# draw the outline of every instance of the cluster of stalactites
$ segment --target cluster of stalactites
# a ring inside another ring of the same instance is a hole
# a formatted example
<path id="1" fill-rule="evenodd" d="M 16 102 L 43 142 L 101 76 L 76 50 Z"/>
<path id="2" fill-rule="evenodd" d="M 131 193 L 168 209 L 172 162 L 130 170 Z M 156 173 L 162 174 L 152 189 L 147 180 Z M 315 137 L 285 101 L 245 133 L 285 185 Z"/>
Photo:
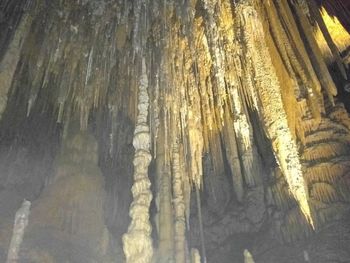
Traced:
<path id="1" fill-rule="evenodd" d="M 322 40 L 326 42 L 327 49 L 329 49 L 331 58 L 335 63 L 344 79 L 347 79 L 347 70 L 346 72 L 347 65 L 345 65 L 341 59 L 340 50 L 335 41 L 335 34 L 330 32 L 330 28 L 328 28 L 327 23 L 327 16 L 321 12 L 315 0 L 306 1 L 304 0 L 299 0 L 295 3 L 302 9 L 304 14 L 308 16 L 311 19 L 316 22 L 315 29 L 321 31 L 317 39 L 319 44 L 322 44 Z M 339 30 L 344 27 L 339 23 Z"/>
<path id="2" fill-rule="evenodd" d="M 281 169 L 288 175 L 291 188 L 299 190 L 293 190 L 305 213 L 310 220 L 310 213 L 307 203 L 307 193 L 305 189 L 296 145 L 288 124 L 288 117 L 281 98 L 280 84 L 276 77 L 272 80 L 261 74 L 260 80 L 252 79 L 252 75 L 258 76 L 264 69 L 274 75 L 274 64 L 266 66 L 263 59 L 271 57 L 266 47 L 259 47 L 260 51 L 254 51 L 257 46 L 256 38 L 263 39 L 264 32 L 260 24 L 259 38 L 251 32 L 256 26 L 253 22 L 261 19 L 252 15 L 255 11 L 249 12 L 244 16 L 235 16 L 233 20 L 232 13 L 227 14 L 231 7 L 229 1 L 222 1 L 220 5 L 212 1 L 203 1 L 205 16 L 191 20 L 193 29 L 189 35 L 182 35 L 180 31 L 181 21 L 172 24 L 168 33 L 168 38 L 178 42 L 168 44 L 166 54 L 171 54 L 173 59 L 161 69 L 166 71 L 171 88 L 167 88 L 167 96 L 171 98 L 163 101 L 171 105 L 166 105 L 178 121 L 176 128 L 183 144 L 184 156 L 188 162 L 187 172 L 195 186 L 199 188 L 202 183 L 202 157 L 204 152 L 211 152 L 218 163 L 214 163 L 215 168 L 222 165 L 220 158 L 223 150 L 220 145 L 213 146 L 213 137 L 222 133 L 224 138 L 229 144 L 227 152 L 233 177 L 234 187 L 237 196 L 242 200 L 244 193 L 243 180 L 249 187 L 260 183 L 259 164 L 260 160 L 255 145 L 249 111 L 260 111 L 267 127 L 272 123 L 283 125 L 283 129 L 279 127 L 273 129 L 280 132 L 268 132 L 273 141 L 277 137 L 280 142 L 279 146 L 274 147 L 276 156 L 281 165 Z M 293 89 L 297 89 L 299 82 L 296 75 L 303 77 L 305 92 L 309 92 L 310 102 L 315 91 L 320 91 L 320 85 L 310 63 L 306 70 L 301 65 L 285 34 L 282 44 L 289 54 L 287 64 L 294 73 L 295 79 Z M 256 88 L 263 84 L 274 80 L 274 89 L 267 97 L 274 93 L 279 100 L 276 106 L 278 114 L 269 116 L 270 120 L 266 117 L 268 110 L 264 109 L 264 105 L 261 100 L 262 94 L 266 94 L 265 90 L 258 92 Z M 278 27 L 276 33 L 281 35 L 282 27 L 278 20 L 273 26 Z M 242 48 L 250 58 L 243 67 L 244 58 Z M 244 10 L 246 5 L 237 4 L 235 9 Z M 280 148 L 285 140 L 289 142 L 285 149 Z M 233 131 L 226 127 L 234 127 Z M 240 40 L 245 36 L 245 42 Z"/>
<path id="3" fill-rule="evenodd" d="M 337 17 L 333 17 L 329 15 L 326 9 L 322 7 L 321 12 L 322 17 L 328 30 L 338 49 L 340 53 L 344 51 L 350 46 L 350 35 L 349 33 L 340 22 Z M 318 44 L 319 45 L 323 55 L 328 63 L 334 62 L 334 57 L 318 25 L 314 30 L 314 34 Z"/>
<path id="4" fill-rule="evenodd" d="M 147 174 L 151 151 L 157 159 L 157 134 L 161 131 L 165 144 L 164 163 L 172 167 L 172 187 L 175 203 L 176 250 L 183 249 L 183 216 L 189 217 L 189 198 L 192 185 L 199 189 L 203 186 L 202 158 L 204 153 L 210 153 L 215 173 L 224 173 L 225 158 L 232 175 L 233 187 L 238 201 L 244 201 L 245 189 L 260 185 L 263 177 L 263 164 L 258 152 L 252 115 L 257 114 L 271 142 L 274 153 L 291 191 L 304 214 L 312 225 L 312 219 L 296 139 L 302 140 L 303 132 L 297 118 L 308 117 L 317 121 L 324 112 L 323 92 L 332 105 L 336 89 L 310 30 L 311 26 L 307 18 L 309 7 L 305 1 L 237 1 L 221 0 L 202 0 L 198 9 L 198 1 L 150 1 L 146 0 L 128 1 L 123 0 L 109 1 L 105 0 L 103 12 L 98 8 L 89 16 L 78 4 L 72 6 L 64 1 L 48 11 L 43 8 L 29 16 L 24 16 L 10 47 L 14 54 L 3 59 L 1 66 L 11 64 L 5 73 L 0 72 L 0 81 L 6 76 L 4 88 L 0 89 L 0 112 L 13 78 L 17 78 L 29 68 L 28 116 L 40 93 L 49 94 L 46 100 L 55 104 L 58 122 L 68 123 L 73 110 L 80 113 L 82 130 L 87 127 L 91 111 L 98 110 L 107 105 L 112 117 L 110 140 L 112 153 L 117 115 L 120 111 L 136 123 L 134 146 L 136 151 L 134 163 L 135 168 L 133 192 L 134 199 L 130 213 L 132 220 L 129 230 L 138 229 L 138 222 L 144 233 L 146 247 L 151 250 L 149 215 L 147 210 L 151 196 Z M 134 260 L 131 246 L 127 239 L 133 235 L 125 235 L 125 252 L 129 261 Z M 47 23 L 38 23 L 41 15 L 45 15 Z M 77 9 L 85 20 L 76 20 Z M 302 112 L 297 106 L 303 101 L 306 105 Z M 27 47 L 22 48 L 21 37 L 26 39 Z M 142 188 L 138 187 L 140 181 L 144 183 Z M 141 209 L 139 205 L 142 201 L 145 206 Z"/>
<path id="5" fill-rule="evenodd" d="M 168 30 L 162 33 L 162 44 L 154 44 L 162 49 L 163 58 L 157 74 L 157 82 L 168 83 L 158 89 L 158 107 L 167 109 L 166 123 L 174 122 L 168 135 L 170 143 L 172 137 L 176 137 L 181 149 L 180 155 L 186 162 L 184 173 L 189 177 L 192 184 L 199 188 L 202 184 L 202 158 L 205 151 L 212 155 L 214 170 L 219 173 L 223 166 L 223 154 L 226 155 L 233 178 L 233 186 L 238 200 L 243 200 L 245 186 L 252 187 L 260 184 L 262 179 L 262 162 L 257 149 L 251 117 L 253 112 L 257 113 L 270 140 L 276 159 L 288 183 L 290 191 L 299 204 L 301 210 L 312 226 L 314 224 L 308 200 L 308 189 L 303 177 L 303 171 L 295 138 L 302 139 L 305 132 L 299 124 L 301 116 L 314 119 L 316 123 L 324 112 L 323 94 L 327 94 L 327 100 L 332 104 L 336 89 L 321 55 L 319 48 L 310 31 L 311 26 L 302 5 L 298 1 L 291 5 L 286 1 L 270 1 L 269 4 L 259 1 L 240 2 L 232 6 L 229 1 L 209 1 L 203 1 L 204 16 L 189 16 L 186 26 L 189 30 L 184 33 L 182 22 L 172 8 L 162 13 L 169 16 L 162 19 Z M 299 111 L 297 101 L 306 101 L 306 110 Z M 220 140 L 224 143 L 226 147 L 221 147 Z"/>
<path id="6" fill-rule="evenodd" d="M 80 125 L 83 130 L 87 128 L 90 114 L 107 106 L 113 119 L 122 108 L 128 108 L 136 100 L 129 94 L 135 90 L 127 87 L 135 86 L 138 69 L 134 68 L 135 53 L 140 53 L 145 45 L 146 33 L 140 36 L 140 32 L 146 32 L 146 16 L 140 16 L 139 9 L 146 4 L 142 1 L 106 0 L 102 1 L 79 1 L 74 3 L 70 1 L 38 1 L 25 10 L 0 65 L 0 80 L 2 84 L 0 91 L 0 116 L 4 110 L 9 96 L 26 85 L 26 93 L 19 93 L 27 98 L 26 113 L 28 117 L 37 104 L 55 108 L 57 116 L 57 122 L 67 124 L 72 116 L 80 115 Z M 134 109 L 127 109 L 129 117 L 134 121 L 136 113 Z M 132 10 L 139 19 L 135 21 L 129 18 Z M 25 84 L 20 81 L 12 81 L 22 79 L 24 75 L 27 80 Z"/>
<path id="7" fill-rule="evenodd" d="M 313 225 L 313 221 L 310 208 L 308 202 L 308 191 L 304 180 L 299 156 L 296 144 L 293 138 L 288 125 L 287 114 L 285 111 L 281 94 L 281 85 L 278 79 L 271 55 L 266 47 L 265 33 L 262 22 L 263 20 L 259 15 L 257 8 L 254 4 L 241 4 L 238 8 L 242 23 L 245 43 L 248 48 L 247 51 L 252 63 L 252 75 L 255 74 L 255 86 L 259 95 L 261 105 L 262 117 L 278 163 L 288 183 L 291 192 L 297 201 L 302 211 L 311 224 Z"/>

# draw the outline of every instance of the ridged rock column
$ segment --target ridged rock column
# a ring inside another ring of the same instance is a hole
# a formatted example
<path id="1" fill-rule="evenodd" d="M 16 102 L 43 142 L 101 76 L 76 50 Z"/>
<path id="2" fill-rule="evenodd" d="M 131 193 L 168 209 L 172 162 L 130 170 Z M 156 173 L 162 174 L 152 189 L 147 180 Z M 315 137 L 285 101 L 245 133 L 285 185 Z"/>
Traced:
<path id="1" fill-rule="evenodd" d="M 150 153 L 150 137 L 149 126 L 147 122 L 149 105 L 148 86 L 148 82 L 145 59 L 142 59 L 142 71 L 139 85 L 138 104 L 138 113 L 133 141 L 133 145 L 135 149 L 135 154 L 133 162 L 134 166 L 134 182 L 132 189 L 133 201 L 131 205 L 129 214 L 131 218 L 131 222 L 129 226 L 128 231 L 123 237 L 123 247 L 126 258 L 126 262 L 131 263 L 146 263 L 151 262 L 153 254 L 151 231 L 152 230 L 149 218 L 149 209 L 152 198 L 152 193 L 150 190 L 150 181 L 148 177 L 148 168 L 152 157 Z"/>

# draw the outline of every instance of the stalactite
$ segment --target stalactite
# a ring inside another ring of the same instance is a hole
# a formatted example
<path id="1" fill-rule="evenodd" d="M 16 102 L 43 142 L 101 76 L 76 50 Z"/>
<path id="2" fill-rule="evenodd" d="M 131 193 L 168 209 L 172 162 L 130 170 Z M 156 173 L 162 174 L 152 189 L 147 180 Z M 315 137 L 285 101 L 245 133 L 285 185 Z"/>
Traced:
<path id="1" fill-rule="evenodd" d="M 322 17 L 329 32 L 333 40 L 337 47 L 340 52 L 344 52 L 350 44 L 350 34 L 343 26 L 340 22 L 337 17 L 332 17 L 323 6 L 320 12 L 321 12 Z M 332 63 L 334 60 L 332 53 L 318 25 L 313 30 L 313 34 L 321 50 L 322 54 L 325 59 L 327 63 Z"/>
<path id="2" fill-rule="evenodd" d="M 224 141 L 228 143 L 225 148 L 232 175 L 232 180 L 235 193 L 239 201 L 243 201 L 244 189 L 241 164 L 240 165 L 239 155 L 237 147 L 236 136 L 232 127 L 232 120 L 229 115 L 229 111 L 225 111 L 225 126 L 223 127 L 223 131 Z"/>
<path id="3" fill-rule="evenodd" d="M 15 263 L 19 262 L 19 254 L 25 231 L 26 228 L 28 224 L 31 202 L 26 200 L 24 200 L 21 206 L 16 213 L 12 236 L 10 244 L 8 251 L 7 259 L 6 263 Z"/>
<path id="4" fill-rule="evenodd" d="M 203 170 L 202 165 L 203 140 L 201 121 L 200 116 L 199 118 L 198 112 L 194 112 L 191 110 L 189 110 L 188 115 L 188 133 L 189 139 L 188 137 L 190 148 L 191 162 L 191 166 L 190 170 L 192 181 L 195 184 L 196 188 L 200 189 L 202 184 L 202 174 Z"/>
<path id="5" fill-rule="evenodd" d="M 314 118 L 319 119 L 321 114 L 319 104 L 322 104 L 321 88 L 320 84 L 304 45 L 299 32 L 296 30 L 297 28 L 289 8 L 287 1 L 281 1 L 276 3 L 276 5 L 271 3 L 270 7 L 266 9 L 270 23 L 274 26 L 271 28 L 275 28 L 274 39 L 275 42 L 283 42 L 279 47 L 280 53 L 284 47 L 286 55 L 282 55 L 283 61 L 286 65 L 291 64 L 287 68 L 293 79 L 293 85 L 295 85 L 297 99 L 306 98 L 310 109 L 311 109 Z M 302 85 L 299 84 L 299 79 L 302 83 Z M 279 20 L 278 16 L 282 16 Z"/>
<path id="6" fill-rule="evenodd" d="M 341 73 L 344 79 L 347 79 L 347 75 L 345 67 L 341 59 L 339 51 L 332 38 L 327 28 L 319 10 L 314 0 L 310 0 L 308 1 L 307 2 L 309 7 L 310 13 L 313 16 L 321 30 L 329 47 L 330 48 L 335 60 L 339 70 Z"/>
<path id="7" fill-rule="evenodd" d="M 176 141 L 173 146 L 172 159 L 172 181 L 173 189 L 174 197 L 173 195 L 174 212 L 174 216 L 175 222 L 174 226 L 175 254 L 175 263 L 186 263 L 186 253 L 185 255 L 186 247 L 186 227 L 185 210 L 185 206 L 183 190 L 183 186 L 181 172 L 180 162 L 179 147 Z"/>
<path id="8" fill-rule="evenodd" d="M 159 258 L 159 262 L 165 261 L 169 261 L 173 260 L 174 254 L 173 250 L 174 246 L 174 226 L 172 198 L 171 176 L 171 172 L 169 151 L 167 151 L 166 144 L 164 144 L 166 133 L 165 113 L 162 111 L 160 123 L 159 131 L 157 140 L 157 154 L 156 163 L 157 185 L 157 203 L 158 211 L 156 216 L 158 225 L 158 237 L 159 243 L 158 247 L 157 256 Z"/>
<path id="9" fill-rule="evenodd" d="M 243 172 L 243 175 L 248 186 L 252 187 L 259 184 L 260 180 L 258 172 L 258 157 L 255 146 L 253 140 L 253 134 L 252 127 L 249 122 L 248 116 L 244 110 L 242 102 L 242 97 L 237 88 L 232 88 L 231 93 L 232 99 L 234 120 L 233 121 L 235 133 L 237 137 L 238 147 L 241 156 Z"/>
<path id="10" fill-rule="evenodd" d="M 264 45 L 265 39 L 264 34 L 264 30 L 254 6 L 241 3 L 238 8 L 237 11 L 245 29 L 245 41 L 255 69 L 256 86 L 260 95 L 262 107 L 262 118 L 264 119 L 267 131 L 272 143 L 277 159 L 282 171 L 286 177 L 290 190 L 298 202 L 300 207 L 308 221 L 313 225 L 313 221 L 308 201 L 308 192 L 303 177 L 299 156 L 295 142 L 290 132 L 279 89 L 280 85 L 273 66 L 270 55 Z"/>
<path id="11" fill-rule="evenodd" d="M 213 69 L 215 78 L 216 90 L 217 97 L 215 99 L 216 105 L 219 109 L 220 118 L 221 124 L 223 121 L 224 107 L 226 95 L 225 87 L 224 70 L 225 69 L 224 64 L 223 52 L 221 48 L 218 29 L 215 19 L 215 14 L 216 8 L 218 8 L 216 0 L 203 0 L 204 9 L 206 10 L 206 18 L 205 22 L 206 28 L 206 36 L 208 40 L 208 44 L 211 55 L 213 62 Z"/>
<path id="12" fill-rule="evenodd" d="M 299 68 L 301 67 L 297 60 L 296 55 L 292 48 L 289 44 L 290 43 L 286 33 L 285 33 L 281 27 L 277 18 L 278 15 L 272 6 L 272 8 L 267 7 L 267 13 L 271 15 L 270 23 L 275 26 L 272 26 L 271 29 L 273 37 L 282 59 L 288 72 L 289 73 L 294 90 L 294 92 L 297 97 L 301 97 L 305 91 L 304 92 L 305 87 L 299 87 L 296 73 L 292 65 L 292 60 Z M 306 80 L 304 69 L 299 73 L 304 82 L 304 85 L 310 85 Z M 293 36 L 296 32 L 293 32 Z"/>
<path id="13" fill-rule="evenodd" d="M 138 100 L 138 115 L 134 135 L 133 145 L 135 149 L 134 164 L 134 183 L 132 188 L 133 200 L 130 209 L 131 222 L 129 226 L 128 231 L 123 237 L 123 245 L 126 258 L 126 262 L 138 263 L 147 263 L 151 262 L 153 254 L 153 249 L 151 235 L 151 227 L 149 215 L 149 209 L 152 198 L 152 194 L 150 190 L 150 182 L 148 176 L 148 167 L 152 157 L 150 153 L 150 140 L 149 127 L 147 123 L 149 102 L 148 91 L 148 81 L 145 58 L 142 58 L 142 69 L 140 78 Z"/>
<path id="14" fill-rule="evenodd" d="M 298 20 L 304 30 L 304 34 L 310 46 L 310 56 L 312 60 L 317 75 L 321 83 L 322 87 L 327 93 L 329 101 L 334 105 L 334 101 L 333 96 L 337 96 L 337 90 L 328 70 L 326 65 L 321 55 L 321 51 L 320 51 L 314 38 L 312 32 L 309 28 L 310 28 L 310 24 L 308 24 L 305 15 L 301 13 L 297 7 L 295 10 L 297 15 L 299 19 Z"/>
<path id="15" fill-rule="evenodd" d="M 29 31 L 33 18 L 33 14 L 25 13 L 22 17 L 20 22 L 16 30 L 12 40 L 9 44 L 8 50 L 5 54 L 0 63 L 0 81 L 1 85 L 0 92 L 0 119 L 7 105 L 8 93 L 9 92 L 20 57 L 21 50 L 25 39 Z"/>

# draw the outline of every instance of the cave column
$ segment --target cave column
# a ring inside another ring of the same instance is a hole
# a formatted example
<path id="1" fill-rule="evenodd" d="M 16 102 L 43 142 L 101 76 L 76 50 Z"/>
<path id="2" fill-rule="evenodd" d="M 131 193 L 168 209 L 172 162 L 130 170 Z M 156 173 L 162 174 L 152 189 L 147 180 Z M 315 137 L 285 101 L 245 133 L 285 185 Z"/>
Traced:
<path id="1" fill-rule="evenodd" d="M 150 189 L 151 184 L 148 175 L 148 168 L 152 158 L 150 151 L 150 137 L 149 126 L 147 122 L 149 106 L 148 85 L 148 80 L 145 60 L 143 57 L 142 62 L 142 69 L 138 94 L 138 113 L 133 141 L 133 145 L 135 149 L 134 163 L 134 183 L 131 190 L 132 190 L 133 199 L 129 213 L 131 220 L 127 233 L 123 237 L 123 247 L 127 263 L 147 263 L 151 262 L 153 255 L 153 249 L 151 235 L 151 228 L 149 210 L 152 197 L 152 193 Z"/>

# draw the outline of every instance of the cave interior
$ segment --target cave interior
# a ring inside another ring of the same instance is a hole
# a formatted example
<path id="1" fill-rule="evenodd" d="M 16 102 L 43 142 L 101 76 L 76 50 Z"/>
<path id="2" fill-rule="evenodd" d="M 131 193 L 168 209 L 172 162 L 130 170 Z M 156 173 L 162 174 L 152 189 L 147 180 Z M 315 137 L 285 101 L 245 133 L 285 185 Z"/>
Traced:
<path id="1" fill-rule="evenodd" d="M 350 263 L 350 116 L 350 2 L 346 0 L 9 0 L 0 0 L 0 262 L 13 263 L 288 263 Z"/>

